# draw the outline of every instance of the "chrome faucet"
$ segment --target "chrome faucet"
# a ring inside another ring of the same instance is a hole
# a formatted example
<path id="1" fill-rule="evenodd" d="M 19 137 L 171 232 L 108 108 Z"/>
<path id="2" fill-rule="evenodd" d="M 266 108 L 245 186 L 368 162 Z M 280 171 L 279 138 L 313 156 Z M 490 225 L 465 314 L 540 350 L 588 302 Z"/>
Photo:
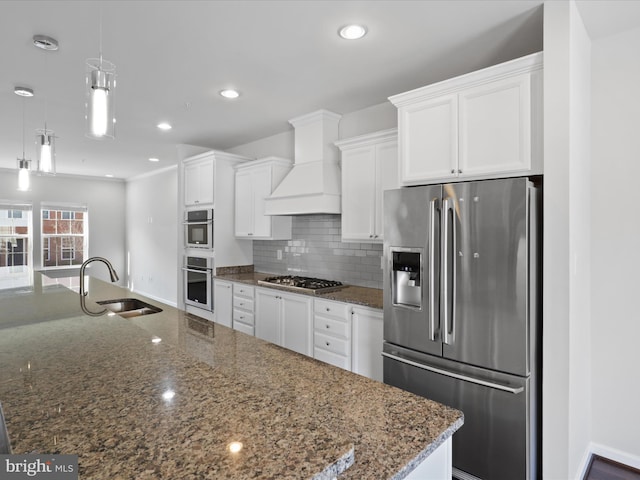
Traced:
<path id="1" fill-rule="evenodd" d="M 79 293 L 81 297 L 87 296 L 84 286 L 84 273 L 86 266 L 90 263 L 94 261 L 100 261 L 106 264 L 109 270 L 111 282 L 115 282 L 119 280 L 119 278 L 112 265 L 108 260 L 102 257 L 91 257 L 85 261 L 82 265 L 80 269 L 80 286 Z"/>

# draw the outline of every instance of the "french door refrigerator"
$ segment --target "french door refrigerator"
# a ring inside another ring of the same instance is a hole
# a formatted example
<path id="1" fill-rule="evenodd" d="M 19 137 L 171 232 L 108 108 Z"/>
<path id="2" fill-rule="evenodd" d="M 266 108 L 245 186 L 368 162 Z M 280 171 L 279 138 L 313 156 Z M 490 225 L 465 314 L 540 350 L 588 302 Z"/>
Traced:
<path id="1" fill-rule="evenodd" d="M 464 479 L 502 480 L 533 479 L 539 475 L 539 395 L 540 391 L 538 298 L 539 266 L 539 185 L 527 177 L 402 188 L 384 192 L 384 333 L 383 358 L 384 382 L 457 408 L 464 413 L 464 425 L 453 437 L 453 457 L 454 477 Z"/>

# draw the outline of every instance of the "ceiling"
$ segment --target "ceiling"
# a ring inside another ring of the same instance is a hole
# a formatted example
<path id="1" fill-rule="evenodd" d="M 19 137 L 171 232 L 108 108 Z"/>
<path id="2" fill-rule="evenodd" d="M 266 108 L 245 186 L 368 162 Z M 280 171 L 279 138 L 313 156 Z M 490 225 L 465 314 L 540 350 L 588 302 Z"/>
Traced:
<path id="1" fill-rule="evenodd" d="M 288 119 L 322 108 L 344 114 L 386 101 L 388 96 L 527 54 L 542 50 L 542 0 L 450 1 L 264 1 L 17 1 L 0 1 L 0 168 L 16 168 L 16 158 L 22 155 L 24 107 L 25 157 L 35 159 L 34 129 L 43 128 L 45 119 L 57 137 L 58 173 L 128 178 L 177 163 L 176 144 L 187 144 L 223 150 L 291 129 Z M 116 139 L 98 141 L 84 137 L 85 59 L 98 56 L 101 24 L 104 57 L 117 66 L 116 113 Z M 345 41 L 337 36 L 338 28 L 356 21 L 368 27 L 368 35 L 357 41 Z M 32 46 L 32 35 L 44 34 L 59 40 L 59 51 L 47 53 Z M 12 92 L 17 85 L 33 88 L 36 96 L 23 100 Z M 230 86 L 240 90 L 241 96 L 232 102 L 217 93 Z M 160 121 L 170 121 L 174 128 L 167 133 L 155 128 Z M 149 157 L 159 157 L 160 163 L 148 162 Z"/>

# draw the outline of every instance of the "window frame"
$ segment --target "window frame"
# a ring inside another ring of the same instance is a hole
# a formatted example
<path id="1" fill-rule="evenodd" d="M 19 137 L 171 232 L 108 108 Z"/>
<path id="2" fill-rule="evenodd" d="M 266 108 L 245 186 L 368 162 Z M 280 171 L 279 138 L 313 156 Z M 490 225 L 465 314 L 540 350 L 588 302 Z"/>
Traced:
<path id="1" fill-rule="evenodd" d="M 0 211 L 7 211 L 6 219 L 7 225 L 15 230 L 11 233 L 2 233 L 0 230 L 0 244 L 8 245 L 9 243 L 13 244 L 12 239 L 21 239 L 23 247 L 18 253 L 8 248 L 5 250 L 0 249 L 0 255 L 4 261 L 0 263 L 7 263 L 2 268 L 24 267 L 33 268 L 33 244 L 34 240 L 33 231 L 33 205 L 0 200 Z M 25 227 L 28 233 L 18 233 L 15 231 L 16 227 Z M 23 259 L 22 263 L 18 265 L 15 264 L 15 259 L 17 255 L 21 255 Z M 15 226 L 13 224 L 16 219 L 26 224 Z M 27 212 L 26 217 L 23 212 Z M 24 246 L 26 241 L 26 249 Z"/>
<path id="2" fill-rule="evenodd" d="M 78 268 L 81 263 L 75 262 L 79 251 L 75 240 L 82 237 L 82 249 L 80 255 L 80 260 L 86 260 L 89 256 L 89 216 L 88 207 L 81 205 L 73 205 L 53 203 L 42 203 L 40 210 L 40 233 L 41 245 L 40 252 L 42 269 L 61 269 Z M 58 233 L 58 222 L 73 222 L 82 221 L 82 233 L 74 233 L 71 224 L 65 233 Z M 45 221 L 56 221 L 56 233 L 45 233 Z M 59 239 L 53 246 L 51 239 Z M 60 212 L 60 215 L 51 215 L 51 212 Z M 78 213 L 82 213 L 82 218 L 78 219 Z"/>

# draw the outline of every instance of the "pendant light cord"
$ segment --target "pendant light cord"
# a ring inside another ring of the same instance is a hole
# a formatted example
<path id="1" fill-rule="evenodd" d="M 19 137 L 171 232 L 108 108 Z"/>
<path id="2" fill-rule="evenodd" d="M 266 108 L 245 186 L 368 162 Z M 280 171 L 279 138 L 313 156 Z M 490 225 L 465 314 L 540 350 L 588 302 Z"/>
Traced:
<path id="1" fill-rule="evenodd" d="M 100 4 L 99 9 L 99 53 L 100 69 L 102 69 L 103 52 L 102 51 L 102 14 L 103 16 L 102 8 L 102 4 Z"/>
<path id="2" fill-rule="evenodd" d="M 22 112 L 23 127 L 22 132 L 22 140 L 23 152 L 22 159 L 25 160 L 25 98 L 23 97 L 22 101 L 23 105 Z"/>

